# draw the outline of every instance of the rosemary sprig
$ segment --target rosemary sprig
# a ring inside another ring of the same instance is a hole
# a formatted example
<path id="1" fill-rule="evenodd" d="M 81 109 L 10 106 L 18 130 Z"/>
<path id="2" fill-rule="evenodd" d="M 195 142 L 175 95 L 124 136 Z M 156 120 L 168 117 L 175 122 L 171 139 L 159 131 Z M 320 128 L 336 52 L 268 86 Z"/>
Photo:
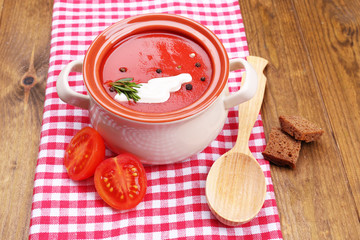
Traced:
<path id="1" fill-rule="evenodd" d="M 140 88 L 141 84 L 140 84 L 133 82 L 132 83 L 133 78 L 123 78 L 114 82 L 110 82 L 109 85 L 119 94 L 124 94 L 130 102 L 130 99 L 133 99 L 136 103 L 140 98 L 137 93 L 139 92 L 134 88 Z"/>

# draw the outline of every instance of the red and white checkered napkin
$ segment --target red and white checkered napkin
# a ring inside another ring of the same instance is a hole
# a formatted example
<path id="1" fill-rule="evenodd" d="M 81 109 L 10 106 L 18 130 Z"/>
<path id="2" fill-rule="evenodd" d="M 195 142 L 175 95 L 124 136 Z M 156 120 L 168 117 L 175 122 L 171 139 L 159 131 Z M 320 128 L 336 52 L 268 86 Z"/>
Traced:
<path id="1" fill-rule="evenodd" d="M 148 189 L 145 198 L 135 209 L 127 211 L 117 211 L 107 206 L 95 191 L 93 178 L 84 181 L 76 182 L 69 179 L 63 164 L 64 148 L 77 131 L 89 124 L 88 112 L 64 103 L 58 97 L 56 90 L 56 80 L 62 68 L 72 60 L 83 59 L 85 52 L 93 39 L 108 26 L 124 18 L 139 14 L 157 12 L 179 14 L 193 19 L 208 27 L 221 39 L 231 58 L 248 56 L 248 50 L 242 18 L 237 0 L 217 1 L 213 4 L 211 0 L 191 1 L 174 0 L 164 1 L 157 0 L 95 1 L 75 1 L 55 0 L 54 5 L 51 40 L 50 64 L 47 85 L 40 145 L 34 185 L 30 230 L 30 239 L 186 239 L 226 239 L 230 238 L 261 239 L 281 239 L 282 237 L 270 172 L 269 163 L 263 159 L 262 152 L 265 146 L 264 132 L 260 115 L 253 130 L 250 141 L 251 150 L 260 163 L 266 177 L 267 185 L 266 201 L 258 216 L 249 223 L 236 227 L 228 227 L 218 222 L 209 210 L 205 195 L 205 183 L 208 172 L 213 162 L 234 145 L 237 134 L 237 109 L 230 110 L 226 124 L 217 138 L 202 152 L 180 163 L 158 166 L 147 166 Z M 70 84 L 76 91 L 86 94 L 81 74 L 72 74 L 70 78 Z M 229 81 L 230 92 L 239 89 L 241 72 L 232 72 Z M 112 155 L 108 150 L 107 155 Z"/>

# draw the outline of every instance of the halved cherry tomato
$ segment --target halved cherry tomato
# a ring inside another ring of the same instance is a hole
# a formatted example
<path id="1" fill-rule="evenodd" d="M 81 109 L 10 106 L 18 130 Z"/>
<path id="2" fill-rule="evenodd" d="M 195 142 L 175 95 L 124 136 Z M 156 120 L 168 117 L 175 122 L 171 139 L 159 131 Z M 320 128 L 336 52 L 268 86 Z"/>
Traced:
<path id="1" fill-rule="evenodd" d="M 105 147 L 103 139 L 97 131 L 90 127 L 85 127 L 78 132 L 71 140 L 66 149 L 64 159 L 64 164 L 67 170 L 69 177 L 74 180 L 82 180 L 93 176 L 96 168 L 105 157 Z"/>
<path id="2" fill-rule="evenodd" d="M 136 206 L 142 201 L 146 192 L 147 184 L 145 169 L 136 156 L 128 153 L 124 153 L 112 158 L 107 159 L 100 163 L 95 172 L 94 179 L 96 189 L 100 196 L 107 204 L 116 209 L 123 210 L 134 208 Z"/>

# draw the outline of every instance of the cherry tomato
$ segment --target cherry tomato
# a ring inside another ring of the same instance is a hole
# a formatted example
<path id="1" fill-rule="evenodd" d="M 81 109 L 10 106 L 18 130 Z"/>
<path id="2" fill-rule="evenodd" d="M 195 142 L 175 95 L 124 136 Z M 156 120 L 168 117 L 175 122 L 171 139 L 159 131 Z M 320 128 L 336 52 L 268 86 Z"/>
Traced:
<path id="1" fill-rule="evenodd" d="M 100 196 L 107 204 L 116 209 L 123 210 L 134 208 L 136 206 L 142 201 L 146 192 L 147 184 L 145 169 L 136 156 L 128 153 L 124 153 L 112 158 L 107 159 L 100 163 L 95 172 L 94 179 L 96 189 Z"/>
<path id="2" fill-rule="evenodd" d="M 64 159 L 64 164 L 67 170 L 69 177 L 74 180 L 82 180 L 93 176 L 96 168 L 105 157 L 105 147 L 103 139 L 97 131 L 90 127 L 85 127 L 78 132 L 71 140 L 66 149 Z"/>

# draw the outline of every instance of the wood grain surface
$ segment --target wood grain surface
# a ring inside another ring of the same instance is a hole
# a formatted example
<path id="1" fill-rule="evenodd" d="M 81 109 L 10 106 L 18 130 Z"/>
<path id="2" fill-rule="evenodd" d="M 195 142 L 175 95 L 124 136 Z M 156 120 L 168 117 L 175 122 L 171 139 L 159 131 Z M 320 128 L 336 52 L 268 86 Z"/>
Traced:
<path id="1" fill-rule="evenodd" d="M 0 239 L 27 239 L 32 199 L 34 174 L 38 151 L 44 101 L 45 88 L 49 58 L 51 22 L 52 9 L 53 1 L 42 1 L 0 0 L 0 117 L 0 203 Z"/>
<path id="2" fill-rule="evenodd" d="M 278 116 L 284 114 L 297 114 L 307 118 L 323 127 L 325 133 L 318 142 L 302 145 L 296 170 L 272 166 L 271 171 L 284 239 L 360 239 L 359 209 L 360 205 L 360 67 L 360 60 L 360 0 L 273 1 L 253 0 L 239 0 L 241 7 L 250 54 L 260 56 L 270 61 L 266 72 L 269 84 L 266 89 L 262 114 L 266 137 L 272 127 L 279 127 Z"/>
<path id="3" fill-rule="evenodd" d="M 262 57 L 270 61 L 265 72 L 268 80 L 262 112 L 266 137 L 272 127 L 279 126 L 278 116 L 282 114 L 297 114 L 317 123 L 324 128 L 325 133 L 318 142 L 302 145 L 299 161 L 295 170 L 271 166 L 271 171 L 284 239 L 360 239 L 360 42 L 360 0 L 239 0 L 243 17 L 250 54 Z M 36 164 L 41 126 L 50 44 L 51 20 L 53 0 L 0 0 L 0 145 L 0 233 L 1 239 L 28 239 L 34 173 Z"/>

